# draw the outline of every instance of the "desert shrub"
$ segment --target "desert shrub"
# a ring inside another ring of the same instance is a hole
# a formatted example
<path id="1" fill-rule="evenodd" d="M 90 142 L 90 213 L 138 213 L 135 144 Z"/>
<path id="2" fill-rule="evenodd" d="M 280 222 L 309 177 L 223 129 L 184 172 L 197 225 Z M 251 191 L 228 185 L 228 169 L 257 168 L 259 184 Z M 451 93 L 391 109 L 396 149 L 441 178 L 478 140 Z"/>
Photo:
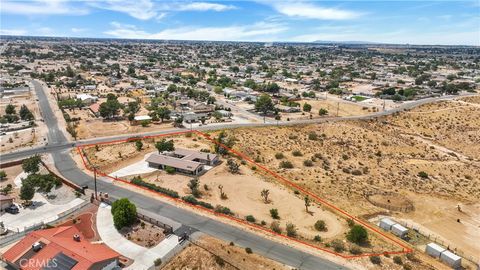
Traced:
<path id="1" fill-rule="evenodd" d="M 414 254 L 415 253 L 408 253 L 407 252 L 406 257 L 409 261 L 416 262 L 417 260 L 417 259 Z"/>
<path id="2" fill-rule="evenodd" d="M 402 265 L 403 263 L 402 258 L 399 256 L 394 256 L 393 258 L 393 262 L 399 265 Z"/>
<path id="3" fill-rule="evenodd" d="M 175 168 L 168 166 L 166 166 L 165 169 L 166 173 L 169 174 L 174 174 L 176 170 L 175 169 Z"/>
<path id="4" fill-rule="evenodd" d="M 131 180 L 131 184 L 132 183 L 139 186 L 145 187 L 151 190 L 167 195 L 174 198 L 179 198 L 179 196 L 177 192 L 176 191 L 161 187 L 154 184 L 143 181 L 141 178 L 137 177 Z"/>
<path id="5" fill-rule="evenodd" d="M 352 172 L 351 170 L 351 174 L 357 176 L 362 175 L 362 172 L 360 170 L 356 169 L 355 168 Z"/>
<path id="6" fill-rule="evenodd" d="M 349 156 L 345 154 L 343 154 L 342 157 L 343 160 L 348 160 L 349 158 Z"/>
<path id="7" fill-rule="evenodd" d="M 251 248 L 247 247 L 248 248 L 245 248 L 246 253 L 248 254 L 252 254 L 253 252 Z"/>
<path id="8" fill-rule="evenodd" d="M 287 223 L 286 228 L 287 236 L 292 237 L 296 237 L 297 235 L 297 230 L 296 226 L 292 223 Z"/>
<path id="9" fill-rule="evenodd" d="M 158 259 L 155 259 L 154 264 L 155 266 L 159 266 L 163 263 L 162 262 L 161 258 L 156 258 Z"/>
<path id="10" fill-rule="evenodd" d="M 290 169 L 293 168 L 293 164 L 289 161 L 283 161 L 281 162 L 280 163 L 280 168 Z"/>
<path id="11" fill-rule="evenodd" d="M 275 232 L 279 234 L 283 233 L 282 232 L 282 230 L 278 221 L 275 221 L 270 224 L 270 229 Z"/>
<path id="12" fill-rule="evenodd" d="M 349 250 L 350 253 L 354 255 L 358 255 L 362 253 L 361 249 L 358 247 L 352 246 Z"/>
<path id="13" fill-rule="evenodd" d="M 278 209 L 273 209 L 275 208 L 271 209 L 270 210 L 270 214 L 273 219 L 280 219 L 278 211 Z"/>
<path id="14" fill-rule="evenodd" d="M 355 224 L 353 220 L 354 219 L 347 219 L 347 224 L 349 227 L 353 227 Z"/>
<path id="15" fill-rule="evenodd" d="M 214 255 L 215 258 L 215 262 L 221 267 L 225 266 L 225 262 L 220 256 Z"/>
<path id="16" fill-rule="evenodd" d="M 321 236 L 317 235 L 312 239 L 316 242 L 322 242 L 322 240 Z"/>
<path id="17" fill-rule="evenodd" d="M 377 264 L 377 265 L 381 264 L 381 260 L 379 256 L 372 256 L 371 255 L 370 260 L 373 264 Z"/>
<path id="18" fill-rule="evenodd" d="M 303 162 L 304 166 L 308 167 L 312 167 L 313 166 L 313 162 L 310 160 L 306 160 Z"/>
<path id="19" fill-rule="evenodd" d="M 311 140 L 316 140 L 318 139 L 318 135 L 314 132 L 310 132 L 308 135 L 308 139 Z"/>
<path id="20" fill-rule="evenodd" d="M 215 208 L 215 212 L 224 214 L 229 215 L 233 215 L 233 212 L 227 207 L 219 205 L 218 204 Z"/>
<path id="21" fill-rule="evenodd" d="M 327 231 L 327 229 L 325 221 L 322 220 L 318 220 L 315 224 L 314 226 L 316 230 L 321 231 Z"/>
<path id="22" fill-rule="evenodd" d="M 253 215 L 249 215 L 245 217 L 247 221 L 251 222 L 255 222 L 256 220 L 254 216 Z"/>
<path id="23" fill-rule="evenodd" d="M 296 135 L 289 135 L 289 139 L 294 140 L 295 140 L 299 137 Z"/>
<path id="24" fill-rule="evenodd" d="M 428 175 L 429 174 L 423 171 L 420 171 L 417 175 L 422 178 L 425 179 L 429 177 Z"/>
<path id="25" fill-rule="evenodd" d="M 292 153 L 292 155 L 298 157 L 298 156 L 302 156 L 304 154 L 300 153 L 302 152 L 298 150 L 294 150 Z"/>
<path id="26" fill-rule="evenodd" d="M 330 242 L 330 246 L 334 249 L 335 252 L 343 252 L 345 250 L 345 246 L 343 242 L 340 240 L 337 239 Z"/>
<path id="27" fill-rule="evenodd" d="M 275 156 L 276 159 L 283 159 L 284 157 L 283 153 L 276 153 Z"/>
<path id="28" fill-rule="evenodd" d="M 208 209 L 214 209 L 214 207 L 209 203 L 198 200 L 193 196 L 192 195 L 189 195 L 182 197 L 182 201 L 183 200 L 186 202 L 190 203 L 194 205 L 199 205 L 204 207 Z"/>
<path id="29" fill-rule="evenodd" d="M 359 244 L 363 244 L 368 241 L 368 234 L 366 230 L 363 226 L 359 225 L 353 225 L 347 235 L 347 239 L 352 242 L 355 243 Z"/>
<path id="30" fill-rule="evenodd" d="M 413 269 L 411 265 L 409 264 L 403 264 L 403 269 L 406 270 L 412 270 Z"/>

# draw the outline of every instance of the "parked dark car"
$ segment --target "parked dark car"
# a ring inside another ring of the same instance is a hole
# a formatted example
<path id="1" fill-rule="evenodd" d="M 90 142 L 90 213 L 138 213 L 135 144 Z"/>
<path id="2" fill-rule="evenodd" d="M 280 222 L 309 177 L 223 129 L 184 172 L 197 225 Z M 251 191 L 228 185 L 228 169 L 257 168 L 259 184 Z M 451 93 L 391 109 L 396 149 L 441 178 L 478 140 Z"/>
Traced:
<path id="1" fill-rule="evenodd" d="M 19 213 L 19 208 L 14 204 L 11 205 L 5 209 L 5 211 L 12 214 L 16 214 Z"/>

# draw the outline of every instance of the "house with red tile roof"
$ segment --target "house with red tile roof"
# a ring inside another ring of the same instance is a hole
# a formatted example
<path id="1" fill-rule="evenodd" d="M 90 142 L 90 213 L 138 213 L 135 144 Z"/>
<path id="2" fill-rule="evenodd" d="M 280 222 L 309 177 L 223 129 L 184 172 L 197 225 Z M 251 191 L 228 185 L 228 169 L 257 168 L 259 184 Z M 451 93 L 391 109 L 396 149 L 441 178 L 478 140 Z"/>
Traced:
<path id="1" fill-rule="evenodd" d="M 70 226 L 65 226 L 42 230 L 35 231 L 29 234 L 3 254 L 2 258 L 12 267 L 16 269 L 29 270 L 102 270 L 118 269 L 118 265 L 120 254 L 111 249 L 103 243 L 94 243 L 85 240 L 79 229 L 74 225 Z"/>

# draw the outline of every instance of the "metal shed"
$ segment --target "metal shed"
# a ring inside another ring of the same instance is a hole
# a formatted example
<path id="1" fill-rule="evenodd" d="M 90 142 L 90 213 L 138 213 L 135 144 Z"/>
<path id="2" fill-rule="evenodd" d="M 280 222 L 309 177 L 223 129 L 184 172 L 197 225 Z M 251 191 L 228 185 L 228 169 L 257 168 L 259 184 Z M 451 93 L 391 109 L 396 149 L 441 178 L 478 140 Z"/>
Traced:
<path id="1" fill-rule="evenodd" d="M 380 220 L 379 227 L 380 227 L 385 230 L 390 231 L 392 227 L 392 226 L 396 224 L 396 222 L 388 218 L 384 218 Z"/>
<path id="2" fill-rule="evenodd" d="M 442 247 L 435 243 L 430 243 L 426 245 L 426 250 L 425 250 L 427 254 L 433 257 L 438 258 L 440 257 L 441 253 L 445 251 L 446 249 Z"/>
<path id="3" fill-rule="evenodd" d="M 446 250 L 440 254 L 440 260 L 447 264 L 453 268 L 456 269 L 461 267 L 461 257 L 448 250 Z"/>
<path id="4" fill-rule="evenodd" d="M 396 224 L 391 227 L 391 232 L 399 237 L 403 238 L 404 237 L 407 235 L 408 231 L 408 229 L 403 226 L 399 224 Z"/>

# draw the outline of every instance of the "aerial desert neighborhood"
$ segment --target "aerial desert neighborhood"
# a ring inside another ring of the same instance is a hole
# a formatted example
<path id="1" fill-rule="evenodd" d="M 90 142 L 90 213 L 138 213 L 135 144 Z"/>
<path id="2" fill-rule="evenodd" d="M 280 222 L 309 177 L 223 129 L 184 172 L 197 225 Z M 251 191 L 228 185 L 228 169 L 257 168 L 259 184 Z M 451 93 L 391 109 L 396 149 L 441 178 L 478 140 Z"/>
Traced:
<path id="1" fill-rule="evenodd" d="M 144 1 L 110 0 L 88 1 L 0 1 L 0 269 L 51 270 L 175 270 L 272 270 L 387 269 L 391 270 L 480 269 L 480 3 L 476 1 L 206 1 Z"/>

